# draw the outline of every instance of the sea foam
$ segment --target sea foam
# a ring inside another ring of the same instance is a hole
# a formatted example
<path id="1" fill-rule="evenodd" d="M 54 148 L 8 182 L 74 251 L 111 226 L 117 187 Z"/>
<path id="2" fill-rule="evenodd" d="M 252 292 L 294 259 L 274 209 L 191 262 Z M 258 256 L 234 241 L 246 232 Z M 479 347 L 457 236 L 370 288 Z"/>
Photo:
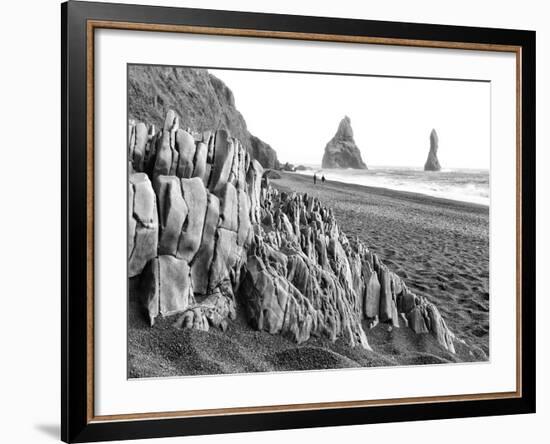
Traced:
<path id="1" fill-rule="evenodd" d="M 309 169 L 298 173 L 312 175 L 316 173 L 319 179 L 323 174 L 328 181 L 337 181 L 346 183 L 385 188 L 394 190 L 418 193 L 430 196 L 485 205 L 490 205 L 489 171 L 478 169 L 444 169 L 438 172 L 424 171 L 419 168 L 371 167 L 367 170 L 341 169 L 323 169 L 313 166 Z"/>

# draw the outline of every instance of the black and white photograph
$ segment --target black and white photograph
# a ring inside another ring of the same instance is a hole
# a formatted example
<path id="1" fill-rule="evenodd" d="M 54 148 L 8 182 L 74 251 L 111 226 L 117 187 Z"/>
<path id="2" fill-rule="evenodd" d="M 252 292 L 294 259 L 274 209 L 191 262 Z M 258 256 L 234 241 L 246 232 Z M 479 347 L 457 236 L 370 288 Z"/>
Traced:
<path id="1" fill-rule="evenodd" d="M 400 366 L 445 365 L 490 361 L 489 237 L 491 116 L 490 82 L 480 80 L 252 70 L 129 64 L 127 70 L 128 158 L 128 378 L 138 378 Z"/>
<path id="2" fill-rule="evenodd" d="M 522 443 L 529 436 L 546 436 L 550 418 L 549 299 L 544 276 L 550 265 L 550 173 L 550 29 L 545 2 L 458 2 L 452 6 L 436 0 L 357 2 L 218 0 L 34 0 L 6 4 L 2 32 L 3 169 L 2 284 L 2 422 L 0 441 L 9 444 L 112 442 L 286 444 L 348 444 L 393 441 L 414 444 Z"/>

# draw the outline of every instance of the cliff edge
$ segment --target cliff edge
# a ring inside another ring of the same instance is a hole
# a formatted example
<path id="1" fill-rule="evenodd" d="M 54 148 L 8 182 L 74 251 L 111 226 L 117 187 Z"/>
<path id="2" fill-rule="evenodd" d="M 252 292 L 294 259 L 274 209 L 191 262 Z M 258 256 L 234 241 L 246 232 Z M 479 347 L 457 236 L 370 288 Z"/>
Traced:
<path id="1" fill-rule="evenodd" d="M 244 148 L 265 168 L 278 168 L 279 164 L 275 150 L 270 145 L 249 133 L 245 120 L 236 107 L 233 93 L 225 83 L 204 69 L 140 65 L 130 65 L 128 69 L 128 116 L 130 120 L 145 122 L 158 128 L 163 128 L 165 114 L 170 110 L 175 110 L 181 122 L 185 122 L 186 128 L 199 132 L 223 129 L 228 131 L 241 142 Z"/>

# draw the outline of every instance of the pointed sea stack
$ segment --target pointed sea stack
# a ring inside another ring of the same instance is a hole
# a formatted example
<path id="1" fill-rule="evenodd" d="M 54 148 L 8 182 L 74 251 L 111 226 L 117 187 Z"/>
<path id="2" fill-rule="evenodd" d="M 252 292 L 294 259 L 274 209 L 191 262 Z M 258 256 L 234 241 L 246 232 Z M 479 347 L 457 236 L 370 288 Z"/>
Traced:
<path id="1" fill-rule="evenodd" d="M 346 115 L 340 123 L 336 133 L 326 146 L 322 161 L 322 168 L 342 168 L 367 169 L 366 164 L 362 161 L 361 153 L 354 141 L 350 118 Z"/>
<path id="2" fill-rule="evenodd" d="M 424 168 L 425 171 L 441 171 L 441 166 L 437 157 L 438 145 L 438 138 L 436 130 L 432 129 L 430 136 L 430 148 L 428 156 Z"/>

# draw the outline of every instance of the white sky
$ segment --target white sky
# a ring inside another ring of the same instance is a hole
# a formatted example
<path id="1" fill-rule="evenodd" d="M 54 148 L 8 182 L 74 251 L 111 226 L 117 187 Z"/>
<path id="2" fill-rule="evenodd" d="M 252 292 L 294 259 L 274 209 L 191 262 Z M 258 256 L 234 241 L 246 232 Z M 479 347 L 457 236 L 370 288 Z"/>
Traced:
<path id="1" fill-rule="evenodd" d="M 398 166 L 423 167 L 429 148 L 429 135 L 432 128 L 436 128 L 439 138 L 438 157 L 443 168 L 489 168 L 490 156 L 490 84 L 478 82 L 388 78 L 224 70 L 210 70 L 210 72 L 224 81 L 234 94 L 237 109 L 243 114 L 250 132 L 268 143 L 276 150 L 280 161 L 298 164 L 321 164 L 325 146 L 335 133 L 341 119 L 346 115 L 350 117 L 356 143 L 367 166 Z"/>

